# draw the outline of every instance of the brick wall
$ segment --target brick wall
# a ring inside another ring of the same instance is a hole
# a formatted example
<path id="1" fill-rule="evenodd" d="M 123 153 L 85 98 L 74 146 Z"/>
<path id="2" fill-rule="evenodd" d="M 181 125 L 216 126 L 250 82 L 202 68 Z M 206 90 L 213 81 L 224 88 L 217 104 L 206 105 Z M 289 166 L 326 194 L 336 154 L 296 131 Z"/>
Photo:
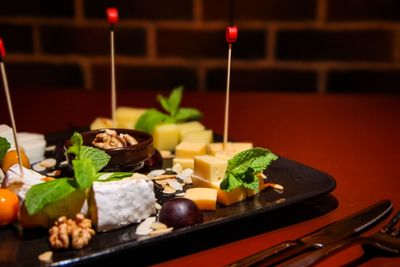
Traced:
<path id="1" fill-rule="evenodd" d="M 109 28 L 105 18 L 105 7 L 111 3 L 119 8 L 120 20 L 115 33 L 117 87 L 121 89 L 140 90 L 168 90 L 182 83 L 189 90 L 205 90 L 218 91 L 225 90 L 227 45 L 224 40 L 224 34 L 230 15 L 229 9 L 231 2 L 227 0 L 125 0 L 115 1 L 93 0 L 34 0 L 28 1 L 14 0 L 2 2 L 0 10 L 0 35 L 4 38 L 7 49 L 7 70 L 11 87 L 23 89 L 48 87 L 55 88 L 59 87 L 92 90 L 101 90 L 110 88 Z M 396 0 L 236 0 L 232 6 L 234 22 L 239 26 L 239 38 L 233 49 L 232 90 L 245 90 L 279 92 L 373 92 L 396 93 L 400 91 L 400 1 Z"/>

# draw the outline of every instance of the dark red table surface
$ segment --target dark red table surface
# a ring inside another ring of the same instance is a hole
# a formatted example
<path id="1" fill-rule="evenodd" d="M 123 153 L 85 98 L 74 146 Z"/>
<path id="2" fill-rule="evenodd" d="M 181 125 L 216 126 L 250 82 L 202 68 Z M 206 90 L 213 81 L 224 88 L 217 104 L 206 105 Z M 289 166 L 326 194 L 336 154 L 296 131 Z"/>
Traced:
<path id="1" fill-rule="evenodd" d="M 315 218 L 212 248 L 162 263 L 160 266 L 209 266 L 220 266 L 268 247 L 285 240 L 294 239 L 346 216 L 382 199 L 389 199 L 393 201 L 395 210 L 400 209 L 400 173 L 399 169 L 400 155 L 400 96 L 386 95 L 338 95 L 247 93 L 243 92 L 231 94 L 230 138 L 243 141 L 252 141 L 255 145 L 269 148 L 274 152 L 328 173 L 336 179 L 337 186 L 332 194 L 338 201 L 338 207 L 331 212 Z M 18 130 L 45 133 L 52 133 L 87 126 L 97 116 L 110 116 L 109 92 L 69 90 L 55 90 L 13 90 L 12 96 Z M 198 93 L 188 91 L 184 93 L 183 105 L 196 107 L 204 113 L 203 123 L 217 133 L 223 133 L 224 93 Z M 158 107 L 155 97 L 158 92 L 141 92 L 119 91 L 118 96 L 118 105 L 137 107 Z M 345 250 L 323 262 L 318 266 L 335 266 L 346 263 L 360 255 L 361 251 L 360 246 Z M 363 264 L 363 266 L 400 266 L 400 258 L 378 258 Z M 0 106 L 0 122 L 10 124 L 4 97 Z M 384 224 L 382 223 L 366 233 L 371 233 Z"/>

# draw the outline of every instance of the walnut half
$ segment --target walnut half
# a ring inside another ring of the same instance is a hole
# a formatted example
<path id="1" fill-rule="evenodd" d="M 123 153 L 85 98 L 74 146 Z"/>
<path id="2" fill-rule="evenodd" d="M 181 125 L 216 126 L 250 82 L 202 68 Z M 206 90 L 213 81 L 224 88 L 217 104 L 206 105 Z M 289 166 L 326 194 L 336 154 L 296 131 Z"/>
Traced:
<path id="1" fill-rule="evenodd" d="M 83 214 L 78 213 L 74 219 L 67 219 L 66 216 L 62 216 L 55 222 L 53 227 L 49 231 L 49 242 L 53 249 L 68 249 L 70 246 L 74 249 L 80 249 L 88 244 L 93 236 L 95 235 L 95 231 L 92 228 L 92 224 L 90 219 L 85 218 Z"/>
<path id="2" fill-rule="evenodd" d="M 95 138 L 92 143 L 93 146 L 103 149 L 121 148 L 137 144 L 138 143 L 136 139 L 128 134 L 122 134 L 122 133 L 118 135 L 116 131 L 115 130 L 105 129 L 105 131 L 97 134 Z"/>

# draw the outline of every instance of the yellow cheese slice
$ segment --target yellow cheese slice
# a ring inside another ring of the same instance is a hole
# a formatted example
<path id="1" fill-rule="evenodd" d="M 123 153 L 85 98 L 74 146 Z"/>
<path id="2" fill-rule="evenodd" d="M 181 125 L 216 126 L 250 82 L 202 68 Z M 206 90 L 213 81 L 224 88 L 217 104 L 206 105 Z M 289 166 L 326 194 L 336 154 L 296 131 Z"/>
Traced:
<path id="1" fill-rule="evenodd" d="M 219 190 L 212 188 L 202 188 L 198 187 L 200 188 L 191 188 L 185 191 L 185 198 L 186 198 L 190 199 L 196 203 L 200 210 L 216 210 L 217 196 L 217 191 Z"/>
<path id="2" fill-rule="evenodd" d="M 217 202 L 226 206 L 245 200 L 247 196 L 246 191 L 246 189 L 242 187 L 236 189 L 228 192 L 220 189 L 220 184 L 222 180 L 214 181 L 215 182 L 210 182 L 196 175 L 192 175 L 192 181 L 194 188 L 198 187 L 207 188 L 212 188 L 217 190 Z"/>
<path id="3" fill-rule="evenodd" d="M 229 157 L 229 155 L 233 155 L 247 149 L 253 148 L 253 144 L 249 142 L 239 142 L 241 143 L 235 142 L 228 142 L 225 151 L 224 150 L 223 143 L 211 143 L 207 145 L 207 153 L 211 155 L 215 155 L 219 153 L 216 152 L 224 151 Z"/>
<path id="4" fill-rule="evenodd" d="M 180 158 L 175 158 L 174 157 L 172 166 L 177 165 L 175 164 L 180 164 L 182 168 L 182 169 L 186 169 L 191 168 L 189 169 L 194 169 L 194 159 Z"/>
<path id="5" fill-rule="evenodd" d="M 197 121 L 192 121 L 190 122 L 178 123 L 177 126 L 179 130 L 180 138 L 180 139 L 184 139 L 183 138 L 187 133 L 195 131 L 200 131 L 205 129 L 205 126 L 199 122 Z"/>
<path id="6" fill-rule="evenodd" d="M 194 158 L 195 156 L 204 155 L 206 154 L 206 143 L 186 142 L 182 142 L 177 146 L 176 147 L 175 152 L 175 156 L 178 158 Z"/>
<path id="7" fill-rule="evenodd" d="M 184 135 L 182 139 L 182 141 L 195 142 L 206 143 L 208 144 L 213 142 L 213 131 L 211 130 L 203 130 L 199 131 L 195 131 L 189 132 Z"/>
<path id="8" fill-rule="evenodd" d="M 226 171 L 227 165 L 227 161 L 225 160 L 220 159 L 216 157 L 208 155 L 200 155 L 202 156 L 198 156 L 194 157 L 194 174 L 199 176 L 211 182 L 223 179 Z"/>
<path id="9" fill-rule="evenodd" d="M 179 141 L 179 132 L 178 128 L 176 124 L 162 124 L 154 127 L 153 134 L 153 143 L 155 148 L 159 150 L 174 150 L 177 145 L 178 145 Z"/>

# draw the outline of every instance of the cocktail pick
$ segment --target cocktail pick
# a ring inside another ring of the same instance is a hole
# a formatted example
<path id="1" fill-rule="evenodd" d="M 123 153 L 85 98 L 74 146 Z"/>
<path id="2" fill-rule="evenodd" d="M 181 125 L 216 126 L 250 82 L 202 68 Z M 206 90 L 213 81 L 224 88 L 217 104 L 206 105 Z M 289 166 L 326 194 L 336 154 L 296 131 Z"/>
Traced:
<path id="1" fill-rule="evenodd" d="M 115 129 L 116 125 L 116 120 L 115 116 L 116 106 L 116 89 L 115 68 L 115 63 L 114 59 L 115 55 L 114 42 L 114 27 L 115 25 L 118 21 L 118 9 L 116 8 L 106 8 L 107 18 L 110 25 L 110 34 L 111 56 L 111 102 L 112 124 Z"/>
<path id="2" fill-rule="evenodd" d="M 18 162 L 20 169 L 20 173 L 22 178 L 24 177 L 24 173 L 22 165 L 22 162 L 21 151 L 18 143 L 16 126 L 12 105 L 10 94 L 9 90 L 7 77 L 4 62 L 5 55 L 6 55 L 4 43 L 2 39 L 0 37 L 0 65 L 2 78 L 6 97 L 9 112 L 12 126 L 13 130 L 13 135 L 17 153 L 18 158 Z"/>
<path id="3" fill-rule="evenodd" d="M 230 87 L 230 76 L 231 62 L 232 44 L 236 42 L 238 34 L 238 30 L 237 26 L 230 26 L 226 28 L 226 41 L 228 44 L 228 58 L 227 71 L 226 92 L 225 109 L 224 126 L 223 145 L 223 149 L 225 152 L 227 148 L 228 136 L 229 113 L 229 109 Z"/>

